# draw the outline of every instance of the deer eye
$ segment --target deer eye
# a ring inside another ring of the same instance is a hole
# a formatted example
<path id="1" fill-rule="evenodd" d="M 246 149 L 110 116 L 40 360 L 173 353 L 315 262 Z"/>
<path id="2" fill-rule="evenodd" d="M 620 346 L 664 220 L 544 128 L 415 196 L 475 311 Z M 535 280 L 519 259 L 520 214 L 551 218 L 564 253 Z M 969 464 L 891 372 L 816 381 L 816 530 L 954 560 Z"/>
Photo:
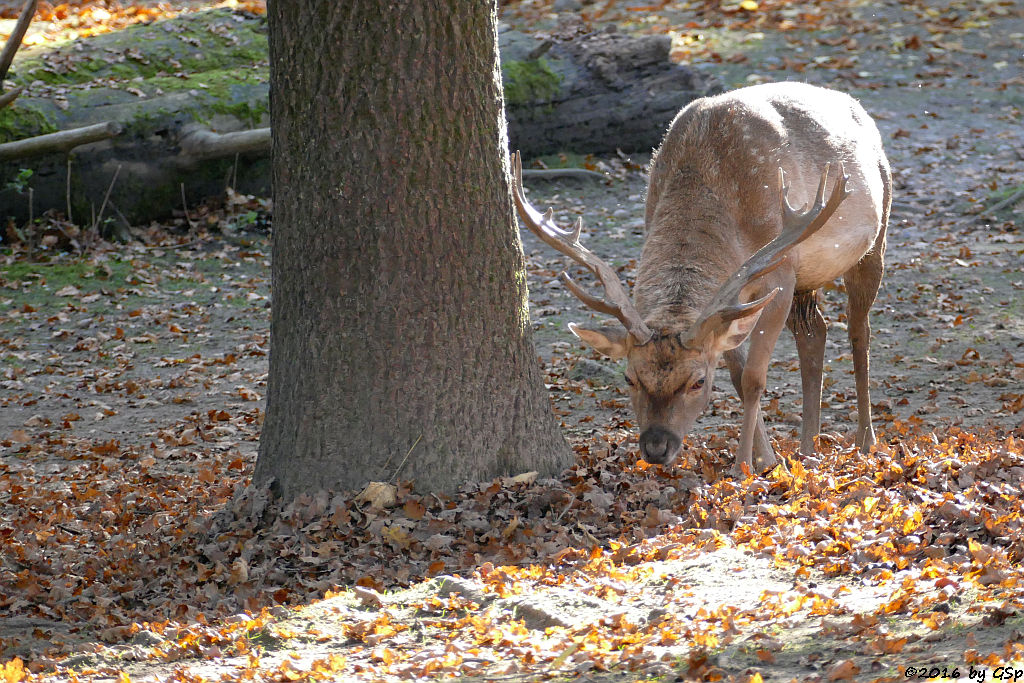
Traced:
<path id="1" fill-rule="evenodd" d="M 702 377 L 691 384 L 689 390 L 690 392 L 694 392 L 698 391 L 704 387 L 705 383 L 705 378 Z"/>
<path id="2" fill-rule="evenodd" d="M 626 382 L 628 386 L 633 387 L 635 387 L 635 382 L 628 376 L 630 375 L 624 375 L 625 382 Z"/>

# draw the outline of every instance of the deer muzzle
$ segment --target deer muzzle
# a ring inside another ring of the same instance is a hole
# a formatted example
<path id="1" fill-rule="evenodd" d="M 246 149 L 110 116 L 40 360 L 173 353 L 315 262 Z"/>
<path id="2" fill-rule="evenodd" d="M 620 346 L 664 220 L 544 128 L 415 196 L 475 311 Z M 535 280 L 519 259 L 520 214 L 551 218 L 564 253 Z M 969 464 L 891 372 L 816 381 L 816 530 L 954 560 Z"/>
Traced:
<path id="1" fill-rule="evenodd" d="M 681 439 L 674 432 L 657 425 L 646 428 L 641 435 L 639 441 L 642 457 L 648 462 L 656 464 L 669 464 L 677 457 L 681 444 Z"/>

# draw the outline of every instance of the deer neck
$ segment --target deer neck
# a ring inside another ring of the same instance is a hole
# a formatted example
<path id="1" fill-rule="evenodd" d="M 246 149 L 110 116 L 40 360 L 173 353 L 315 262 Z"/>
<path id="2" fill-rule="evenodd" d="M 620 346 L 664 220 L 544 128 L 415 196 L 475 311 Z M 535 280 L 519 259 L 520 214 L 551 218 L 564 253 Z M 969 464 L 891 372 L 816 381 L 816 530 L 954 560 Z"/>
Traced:
<path id="1" fill-rule="evenodd" d="M 645 242 L 633 292 L 636 307 L 650 328 L 665 333 L 685 332 L 699 316 L 724 281 L 744 260 L 744 245 L 739 244 L 739 231 L 730 211 L 720 203 L 710 201 L 706 211 L 695 211 L 692 204 L 686 209 L 686 220 L 674 219 L 671 211 L 659 215 L 648 228 L 649 232 Z"/>

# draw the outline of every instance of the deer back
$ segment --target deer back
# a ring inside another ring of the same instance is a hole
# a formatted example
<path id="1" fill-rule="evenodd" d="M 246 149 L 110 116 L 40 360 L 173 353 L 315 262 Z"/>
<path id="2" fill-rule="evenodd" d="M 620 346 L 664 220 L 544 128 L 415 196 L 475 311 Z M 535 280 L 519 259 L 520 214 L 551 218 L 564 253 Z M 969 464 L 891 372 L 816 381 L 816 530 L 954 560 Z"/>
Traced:
<path id="1" fill-rule="evenodd" d="M 848 95 L 801 83 L 780 83 L 755 86 L 695 101 L 678 113 L 651 164 L 646 210 L 646 238 L 634 292 L 636 306 L 652 328 L 684 329 L 699 314 L 723 281 L 753 253 L 781 233 L 783 216 L 780 206 L 779 167 L 785 172 L 789 199 L 794 206 L 812 202 L 826 162 L 841 162 L 847 172 L 850 195 L 822 227 L 791 251 L 788 266 L 796 270 L 796 290 L 815 289 L 850 269 L 875 244 L 886 208 L 888 167 L 877 128 L 862 107 Z"/>

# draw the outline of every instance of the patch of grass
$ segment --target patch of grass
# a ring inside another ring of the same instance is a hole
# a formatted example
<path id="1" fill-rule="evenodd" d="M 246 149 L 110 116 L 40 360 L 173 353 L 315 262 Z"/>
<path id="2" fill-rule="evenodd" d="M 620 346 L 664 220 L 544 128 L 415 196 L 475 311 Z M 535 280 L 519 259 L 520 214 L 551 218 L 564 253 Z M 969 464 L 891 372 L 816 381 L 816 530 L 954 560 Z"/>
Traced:
<path id="1" fill-rule="evenodd" d="M 130 262 L 114 259 L 97 262 L 81 256 L 72 260 L 64 260 L 57 262 L 43 262 L 19 261 L 0 267 L 0 298 L 9 300 L 11 309 L 20 309 L 27 306 L 43 315 L 50 315 L 69 306 L 81 305 L 81 297 L 103 291 L 112 292 L 131 285 L 132 267 Z M 101 296 L 89 305 L 89 311 L 94 315 L 104 315 L 115 310 L 115 303 L 105 296 Z M 71 296 L 54 296 L 68 285 L 78 289 L 78 294 Z"/>
<path id="2" fill-rule="evenodd" d="M 23 359 L 12 354 L 0 356 L 0 363 L 6 366 L 19 369 L 27 367 L 27 362 Z"/>
<path id="3" fill-rule="evenodd" d="M 204 285 L 205 281 L 201 279 L 191 278 L 167 278 L 162 281 L 159 288 L 163 291 L 176 293 L 198 288 Z"/>
<path id="4" fill-rule="evenodd" d="M 10 287 L 12 283 L 37 283 L 48 297 L 51 290 L 59 290 L 71 284 L 84 292 L 125 286 L 132 269 L 128 262 L 112 259 L 101 263 L 85 260 L 46 263 L 21 261 L 0 267 L 0 287 L 5 286 Z M 20 291 L 25 292 L 24 284 L 14 286 Z"/>

